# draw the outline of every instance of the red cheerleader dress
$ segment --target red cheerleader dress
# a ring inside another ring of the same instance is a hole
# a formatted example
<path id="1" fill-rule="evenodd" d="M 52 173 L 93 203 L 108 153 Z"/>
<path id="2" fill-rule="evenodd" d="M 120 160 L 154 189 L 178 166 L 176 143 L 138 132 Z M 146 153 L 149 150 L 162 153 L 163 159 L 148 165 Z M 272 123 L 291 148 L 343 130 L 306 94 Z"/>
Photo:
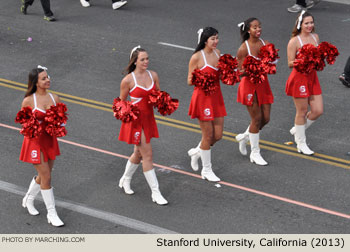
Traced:
<path id="1" fill-rule="evenodd" d="M 254 95 L 256 92 L 259 106 L 263 104 L 272 104 L 274 101 L 274 97 L 269 84 L 268 79 L 266 74 L 265 76 L 265 80 L 261 83 L 254 83 L 250 81 L 249 77 L 246 76 L 242 78 L 238 88 L 237 98 L 237 102 L 241 103 L 244 105 L 252 106 L 253 102 Z M 249 56 L 253 56 L 255 59 L 256 57 L 251 54 L 250 48 L 247 39 L 245 42 L 246 44 Z M 261 41 L 264 46 L 266 44 L 265 43 L 260 37 L 260 41 Z"/>
<path id="2" fill-rule="evenodd" d="M 153 78 L 150 72 L 147 69 L 147 71 L 152 81 L 151 87 L 147 88 L 139 85 L 133 72 L 131 73 L 135 84 L 133 88 L 129 92 L 130 97 L 134 100 L 133 104 L 137 104 L 140 111 L 138 119 L 127 123 L 123 122 L 122 123 L 119 135 L 119 140 L 126 142 L 129 144 L 140 144 L 141 138 L 141 132 L 143 131 L 145 135 L 146 139 L 146 143 L 150 142 L 151 138 L 158 138 L 159 136 L 153 110 L 153 105 L 148 103 L 149 99 L 149 95 L 152 91 L 156 89 Z"/>
<path id="3" fill-rule="evenodd" d="M 195 86 L 190 103 L 188 115 L 190 115 L 192 119 L 197 118 L 202 121 L 212 121 L 218 117 L 223 117 L 227 115 L 223 97 L 220 86 L 220 81 L 218 77 L 216 84 L 217 86 L 216 92 L 209 95 L 205 95 L 205 92 L 201 89 Z M 204 51 L 201 50 L 205 65 L 199 70 L 210 73 L 218 74 L 218 69 L 208 64 L 207 63 Z M 214 52 L 219 59 L 219 57 L 217 54 L 214 49 Z"/>
<path id="4" fill-rule="evenodd" d="M 317 70 L 312 70 L 312 72 L 308 74 L 298 72 L 294 67 L 287 81 L 285 91 L 288 96 L 291 96 L 297 98 L 304 98 L 308 97 L 312 95 L 318 95 L 322 94 L 321 86 L 320 85 L 316 71 Z M 302 48 L 303 44 L 301 39 L 298 35 L 297 37 Z M 311 34 L 311 35 L 318 46 L 317 41 L 313 34 Z"/>
<path id="5" fill-rule="evenodd" d="M 55 160 L 56 156 L 60 155 L 60 152 L 56 136 L 50 136 L 44 129 L 39 137 L 35 138 L 30 138 L 25 136 L 23 142 L 19 159 L 24 162 L 36 164 L 41 164 L 42 161 L 40 153 L 42 152 L 44 157 L 44 162 L 48 162 L 48 160 Z M 34 100 L 34 109 L 32 110 L 45 130 L 46 123 L 44 120 L 45 114 L 46 112 L 37 107 L 36 96 L 34 92 L 33 96 Z M 56 103 L 51 93 L 48 93 L 53 101 L 56 107 Z"/>

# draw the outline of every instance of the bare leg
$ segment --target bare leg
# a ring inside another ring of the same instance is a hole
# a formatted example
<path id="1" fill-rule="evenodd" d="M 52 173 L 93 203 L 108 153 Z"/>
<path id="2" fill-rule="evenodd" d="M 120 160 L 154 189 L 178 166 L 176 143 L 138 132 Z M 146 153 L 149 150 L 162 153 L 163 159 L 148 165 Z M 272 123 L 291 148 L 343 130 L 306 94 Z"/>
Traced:
<path id="1" fill-rule="evenodd" d="M 314 95 L 309 98 L 310 111 L 308 114 L 307 118 L 314 121 L 315 120 L 319 118 L 323 113 L 323 100 L 322 95 Z"/>
<path id="2" fill-rule="evenodd" d="M 41 189 L 50 189 L 51 187 L 51 172 L 54 164 L 54 160 L 48 160 L 48 162 L 45 162 L 43 153 L 42 152 L 40 153 L 41 157 L 41 163 L 39 164 L 34 164 L 34 166 L 38 173 L 38 175 L 36 178 L 36 182 L 41 185 Z"/>

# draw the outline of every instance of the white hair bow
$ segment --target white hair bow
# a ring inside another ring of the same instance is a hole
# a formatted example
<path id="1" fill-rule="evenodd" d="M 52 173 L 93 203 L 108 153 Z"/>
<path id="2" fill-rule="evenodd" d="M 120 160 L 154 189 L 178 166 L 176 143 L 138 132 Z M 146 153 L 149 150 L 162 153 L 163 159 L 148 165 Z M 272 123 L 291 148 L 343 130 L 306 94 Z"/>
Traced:
<path id="1" fill-rule="evenodd" d="M 135 47 L 131 50 L 130 56 L 130 60 L 131 59 L 133 52 L 142 47 L 139 45 Z"/>
<path id="2" fill-rule="evenodd" d="M 305 9 L 304 11 L 303 9 L 298 19 L 297 28 L 299 30 L 301 26 L 302 21 L 304 13 L 305 13 Z"/>
<path id="3" fill-rule="evenodd" d="M 37 67 L 38 69 L 42 69 L 46 71 L 49 69 L 43 66 L 39 65 Z"/>
<path id="4" fill-rule="evenodd" d="M 197 31 L 198 37 L 198 44 L 199 44 L 201 37 L 201 36 L 203 32 L 203 28 L 201 28 Z"/>
<path id="5" fill-rule="evenodd" d="M 43 69 L 45 71 L 49 70 L 47 69 L 49 68 L 39 65 L 38 64 L 37 69 Z M 50 78 L 50 76 L 48 75 L 49 80 Z"/>
<path id="6" fill-rule="evenodd" d="M 245 29 L 245 24 L 246 23 L 242 22 L 237 25 L 242 31 Z"/>

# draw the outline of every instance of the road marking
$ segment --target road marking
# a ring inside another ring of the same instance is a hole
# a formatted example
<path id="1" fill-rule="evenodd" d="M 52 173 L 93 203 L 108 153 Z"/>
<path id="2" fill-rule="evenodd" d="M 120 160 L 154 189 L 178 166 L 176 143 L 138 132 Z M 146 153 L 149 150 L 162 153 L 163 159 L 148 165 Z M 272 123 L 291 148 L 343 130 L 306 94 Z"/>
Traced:
<path id="1" fill-rule="evenodd" d="M 177 234 L 176 232 L 153 225 L 140 221 L 120 215 L 113 213 L 89 207 L 83 205 L 75 202 L 71 202 L 63 199 L 61 199 L 55 196 L 55 202 L 56 206 L 72 211 L 99 219 L 129 228 L 142 232 L 150 234 Z M 23 196 L 26 194 L 25 188 L 0 180 L 0 189 L 4 191 Z M 36 199 L 43 201 L 42 197 L 39 194 Z"/>
<path id="2" fill-rule="evenodd" d="M 112 108 L 112 105 L 106 103 L 93 100 L 85 98 L 72 95 L 55 91 L 50 90 L 50 92 L 54 93 L 58 95 L 61 95 L 66 97 L 75 99 L 91 103 L 106 106 Z M 9 80 L 1 78 L 0 77 L 0 81 L 6 82 L 8 83 L 17 85 L 26 88 L 24 89 L 17 89 L 19 90 L 26 91 L 27 89 L 27 85 L 22 83 Z M 11 86 L 4 84 L 6 83 L 0 83 L 3 86 L 9 87 Z"/>
<path id="3" fill-rule="evenodd" d="M 165 42 L 158 42 L 158 44 L 166 46 L 178 48 L 187 50 L 194 51 L 195 49 L 196 48 L 192 48 L 179 45 L 167 43 Z"/>
<path id="4" fill-rule="evenodd" d="M 335 211 L 298 201 L 272 194 L 250 188 L 223 181 L 222 181 L 216 183 L 220 184 L 237 189 L 255 194 L 270 198 L 288 203 L 300 206 L 314 210 L 343 218 L 350 219 L 350 215 Z M 82 144 L 62 139 L 58 139 L 58 141 L 77 146 L 83 148 L 110 155 L 126 159 L 130 158 L 124 155 L 97 148 Z M 167 170 L 193 177 L 200 179 L 202 179 L 200 175 L 192 173 L 182 170 L 162 165 L 153 163 L 154 166 Z M 11 129 L 19 131 L 20 129 L 12 126 L 0 123 L 0 126 Z"/>
<path id="5" fill-rule="evenodd" d="M 308 156 L 301 154 L 297 152 L 295 147 L 293 147 L 275 143 L 261 139 L 260 140 L 260 148 L 284 154 L 318 162 L 346 169 L 350 169 L 350 160 L 347 160 L 323 154 L 316 153 L 312 156 Z M 110 104 L 104 103 L 67 94 L 54 91 L 49 91 L 60 95 L 61 100 L 66 101 L 88 107 L 109 112 L 113 112 L 111 108 L 113 106 Z M 171 127 L 194 132 L 201 134 L 199 125 L 178 120 L 162 116 L 155 115 L 156 121 L 157 123 Z M 0 86 L 2 86 L 22 91 L 26 91 L 26 89 L 20 87 L 26 87 L 26 85 L 21 83 L 0 78 L 0 81 L 4 81 L 8 83 L 4 83 L 0 82 Z M 225 131 L 223 131 L 223 139 L 233 142 L 238 142 L 235 138 L 237 134 Z M 12 84 L 17 86 L 10 85 Z"/>

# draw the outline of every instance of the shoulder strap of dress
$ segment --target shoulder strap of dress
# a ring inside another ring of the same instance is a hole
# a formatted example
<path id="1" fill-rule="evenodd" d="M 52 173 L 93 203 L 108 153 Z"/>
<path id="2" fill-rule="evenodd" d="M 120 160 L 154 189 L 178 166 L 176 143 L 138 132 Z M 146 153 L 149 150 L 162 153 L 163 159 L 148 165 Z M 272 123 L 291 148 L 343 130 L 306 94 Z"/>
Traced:
<path id="1" fill-rule="evenodd" d="M 263 45 L 265 46 L 265 43 L 263 39 L 259 38 Z"/>
<path id="2" fill-rule="evenodd" d="M 36 97 L 35 93 L 33 93 L 34 107 L 34 109 L 37 109 L 37 104 Z"/>
<path id="3" fill-rule="evenodd" d="M 248 52 L 248 55 L 251 56 L 251 53 L 248 41 L 246 39 L 245 42 Z"/>
<path id="4" fill-rule="evenodd" d="M 303 43 L 299 35 L 297 37 L 299 41 L 301 48 L 303 45 Z"/>
<path id="5" fill-rule="evenodd" d="M 204 61 L 205 65 L 207 65 L 207 63 L 204 51 L 202 49 L 201 51 Z"/>
<path id="6" fill-rule="evenodd" d="M 56 106 L 56 103 L 54 98 L 52 94 L 50 92 L 49 94 L 50 96 L 55 106 Z"/>
<path id="7" fill-rule="evenodd" d="M 311 33 L 310 33 L 312 37 L 316 43 L 316 46 L 318 46 L 318 44 L 315 36 Z"/>
<path id="8" fill-rule="evenodd" d="M 131 72 L 135 85 L 135 86 L 139 85 L 137 83 L 136 77 L 134 73 L 135 72 Z"/>
<path id="9" fill-rule="evenodd" d="M 216 51 L 215 49 L 213 50 L 215 54 L 217 57 L 218 59 L 219 57 L 219 56 Z"/>
<path id="10" fill-rule="evenodd" d="M 148 73 L 152 81 L 152 84 L 154 82 L 151 72 L 148 70 L 146 70 Z"/>

